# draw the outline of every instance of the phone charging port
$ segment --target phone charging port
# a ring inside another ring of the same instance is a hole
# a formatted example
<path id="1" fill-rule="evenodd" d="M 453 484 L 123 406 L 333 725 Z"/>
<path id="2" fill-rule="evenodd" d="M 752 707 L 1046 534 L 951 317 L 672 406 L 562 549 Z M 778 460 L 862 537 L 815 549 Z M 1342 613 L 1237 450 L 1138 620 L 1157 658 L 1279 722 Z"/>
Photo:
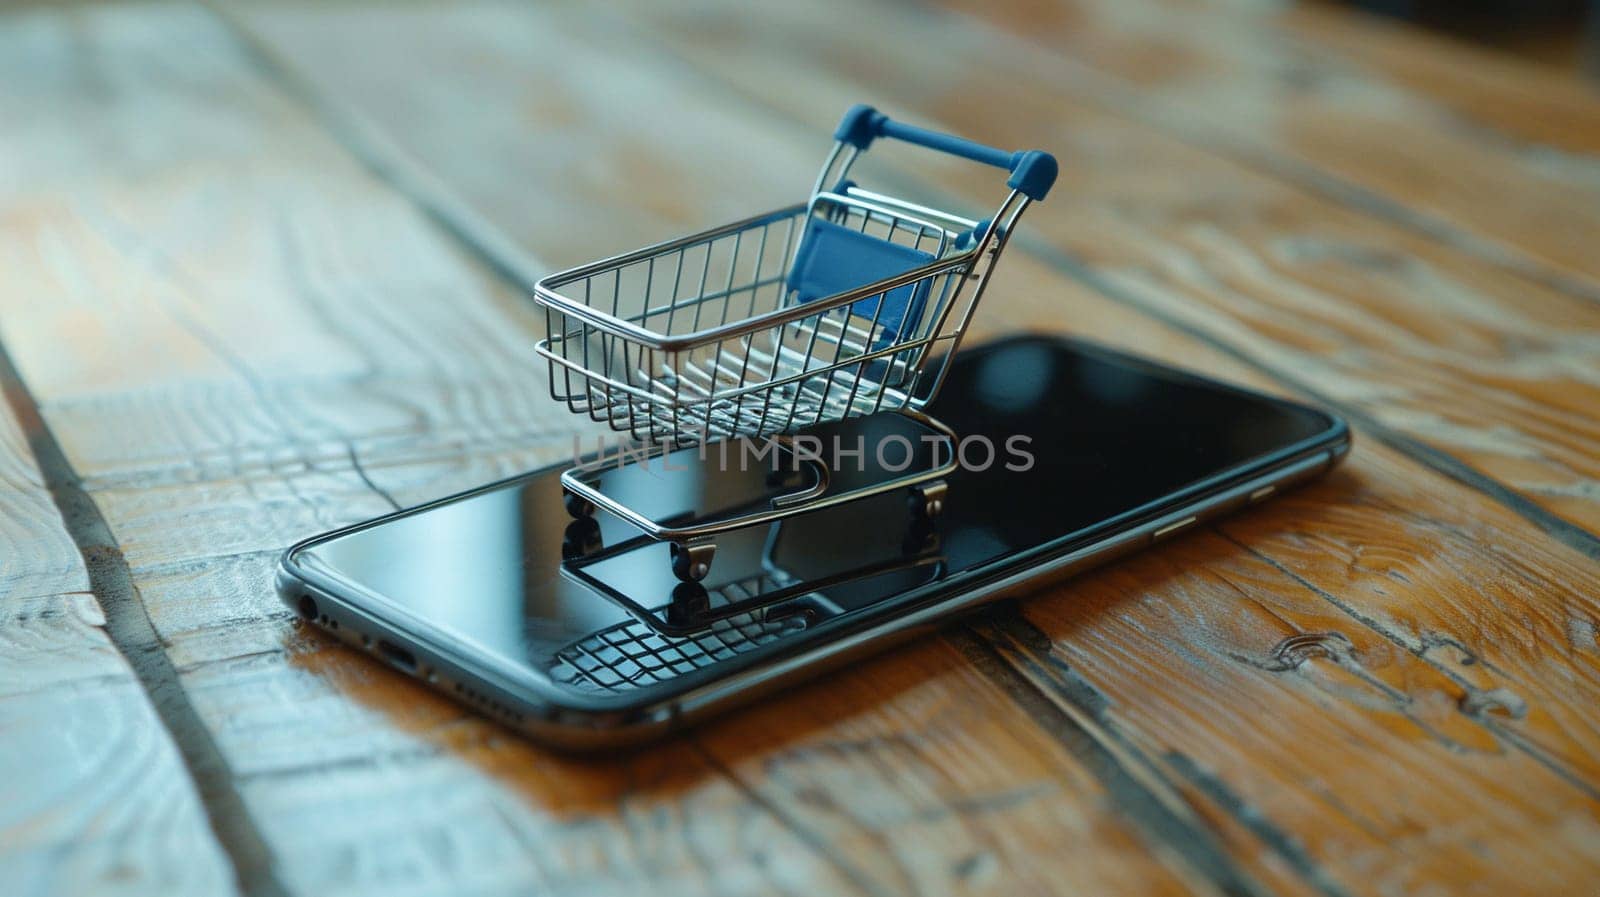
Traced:
<path id="1" fill-rule="evenodd" d="M 415 656 L 409 651 L 380 638 L 377 643 L 378 652 L 393 665 L 405 671 L 414 673 L 417 669 L 417 662 Z"/>

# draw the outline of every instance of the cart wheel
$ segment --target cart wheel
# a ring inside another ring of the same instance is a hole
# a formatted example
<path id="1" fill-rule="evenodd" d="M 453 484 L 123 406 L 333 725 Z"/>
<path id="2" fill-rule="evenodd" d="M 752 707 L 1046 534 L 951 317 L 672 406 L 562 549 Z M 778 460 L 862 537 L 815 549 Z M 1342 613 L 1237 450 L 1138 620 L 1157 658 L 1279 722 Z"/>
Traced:
<path id="1" fill-rule="evenodd" d="M 671 563 L 674 574 L 683 582 L 698 582 L 708 574 L 715 554 L 715 543 L 708 539 L 683 542 L 672 542 L 671 547 Z"/>
<path id="2" fill-rule="evenodd" d="M 586 519 L 592 517 L 596 509 L 594 503 L 572 492 L 564 492 L 564 506 L 568 514 L 575 519 Z"/>
<path id="3" fill-rule="evenodd" d="M 673 588 L 670 601 L 665 614 L 668 623 L 675 626 L 692 626 L 699 622 L 710 609 L 710 599 L 707 590 L 697 582 L 682 582 Z"/>
<path id="4" fill-rule="evenodd" d="M 947 484 L 941 480 L 911 488 L 908 500 L 908 506 L 913 516 L 930 519 L 936 518 L 942 514 L 947 492 Z"/>
<path id="5" fill-rule="evenodd" d="M 584 517 L 573 520 L 565 529 L 562 547 L 562 560 L 572 560 L 582 558 L 599 552 L 603 546 L 600 524 L 591 517 Z"/>
<path id="6" fill-rule="evenodd" d="M 910 558 L 938 548 L 939 534 L 935 522 L 930 518 L 918 515 L 910 524 L 902 544 L 902 553 Z"/>

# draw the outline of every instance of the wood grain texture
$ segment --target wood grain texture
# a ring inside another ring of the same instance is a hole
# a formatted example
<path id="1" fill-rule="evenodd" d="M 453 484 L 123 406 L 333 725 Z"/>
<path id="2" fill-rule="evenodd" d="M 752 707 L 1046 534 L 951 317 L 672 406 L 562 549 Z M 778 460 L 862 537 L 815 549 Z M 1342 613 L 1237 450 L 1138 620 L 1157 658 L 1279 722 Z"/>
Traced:
<path id="1" fill-rule="evenodd" d="M 211 830 L 191 777 L 137 676 L 108 633 L 105 613 L 93 593 L 83 556 L 58 511 L 28 440 L 43 426 L 23 387 L 11 378 L 10 365 L 0 358 L 0 771 L 0 888 L 13 895 L 96 893 L 168 895 L 214 895 L 234 892 L 233 873 Z"/>
<path id="2" fill-rule="evenodd" d="M 1067 63 L 1073 83 L 1108 106 L 1170 131 L 1185 140 L 1474 252 L 1483 253 L 1581 295 L 1600 298 L 1600 266 L 1590 236 L 1600 224 L 1600 106 L 1595 88 L 1573 77 L 1427 34 L 1410 26 L 1361 17 L 1316 3 L 1287 4 L 1279 11 L 1230 10 L 1227 4 L 1077 2 L 1044 5 L 1023 0 L 995 3 L 958 2 L 947 4 L 1055 52 Z"/>
<path id="3" fill-rule="evenodd" d="M 7 895 L 102 893 L 164 895 L 214 895 L 234 892 L 232 870 L 213 836 L 183 763 L 129 666 L 107 636 L 102 612 L 93 595 L 80 592 L 57 595 L 0 597 L 0 768 L 6 771 L 0 786 L 0 872 Z"/>
<path id="4" fill-rule="evenodd" d="M 87 589 L 88 580 L 81 556 L 61 520 L 30 451 L 24 429 L 12 409 L 13 389 L 0 396 L 0 596 L 24 597 Z"/>
<path id="5" fill-rule="evenodd" d="M 1494 891 L 1538 893 L 1600 863 L 1593 714 L 1596 571 L 1591 560 L 1558 544 L 1480 493 L 1441 480 L 1395 452 L 1365 444 L 1344 473 L 1312 491 L 1024 604 L 1024 614 L 978 627 L 988 645 L 1096 739 L 1223 832 L 1227 848 L 1258 878 L 1327 893 L 1409 892 L 1443 880 Z M 930 85 L 905 88 L 886 76 L 856 84 L 837 74 L 836 57 L 807 59 L 775 39 L 735 57 L 766 56 L 730 88 L 708 86 L 738 65 L 698 75 L 699 64 L 750 36 L 726 16 L 712 52 L 690 54 L 713 15 L 686 18 L 680 31 L 654 30 L 684 52 L 664 53 L 649 32 L 574 16 L 490 9 L 414 9 L 402 16 L 356 7 L 333 11 L 245 10 L 243 20 L 341 107 L 372 120 L 523 245 L 581 260 L 580 222 L 604 209 L 612 252 L 789 197 L 819 150 L 802 129 L 740 101 L 741 92 L 758 93 L 796 110 L 834 109 L 870 85 L 906 103 Z M 984 327 L 1063 327 L 1246 382 L 1263 384 L 1261 368 L 1068 280 L 1044 260 L 1013 253 L 983 308 Z M 543 147 L 570 139 L 600 146 L 650 147 L 647 160 L 616 168 L 605 191 L 560 214 L 562 199 L 546 202 L 531 216 L 531 200 L 574 193 L 573 161 Z M 387 54 L 353 62 L 336 48 L 381 18 L 388 30 Z M 613 214 L 610 197 L 637 187 L 689 197 Z M 396 72 L 421 60 L 435 74 L 426 92 L 396 89 Z M 695 123 L 692 147 L 652 136 L 672 116 Z M 1379 371 L 1353 388 L 1385 397 L 1405 387 Z M 451 117 L 445 98 L 467 93 L 480 99 L 473 117 Z M 935 34 L 894 18 L 908 44 L 926 52 Z M 559 72 L 598 71 L 575 88 Z M 604 105 L 565 95 L 592 89 Z M 786 799 L 787 788 L 767 782 L 773 801 Z M 788 29 L 790 47 L 815 48 Z"/>
<path id="6" fill-rule="evenodd" d="M 1335 11 L 1312 3 L 1285 9 L 1270 24 L 1320 47 L 1320 52 L 1335 57 L 1430 104 L 1523 142 L 1529 150 L 1544 146 L 1590 156 L 1600 150 L 1600 117 L 1593 106 L 1597 91 L 1593 84 L 1570 72 L 1524 62 L 1457 39 L 1423 33 L 1387 19 L 1338 16 Z"/>
<path id="7" fill-rule="evenodd" d="M 927 642 L 815 687 L 806 714 L 735 719 L 626 761 L 579 761 L 543 752 L 362 657 L 297 629 L 270 595 L 274 555 L 298 536 L 481 482 L 486 468 L 515 469 L 568 450 L 572 423 L 544 401 L 528 315 L 512 292 L 445 239 L 416 208 L 365 172 L 280 90 L 265 81 L 216 19 L 202 9 L 145 6 L 36 13 L 32 63 L 49 72 L 86 59 L 105 76 L 35 79 L 31 99 L 54 113 L 27 117 L 10 151 L 38 166 L 47 190 L 11 194 L 3 244 L 20 289 L 0 295 L 0 330 L 73 467 L 110 525 L 184 694 L 223 759 L 287 891 L 312 894 L 564 891 L 887 893 L 901 889 L 1010 891 L 1049 882 L 1096 891 L 1186 893 L 1196 879 L 1189 858 L 1113 807 L 1112 785 L 946 643 Z M 82 131 L 105 143 L 138 142 L 126 162 L 38 161 L 55 135 Z M 82 363 L 52 349 L 70 336 Z M 1232 875 L 1221 854 L 1201 858 Z"/>

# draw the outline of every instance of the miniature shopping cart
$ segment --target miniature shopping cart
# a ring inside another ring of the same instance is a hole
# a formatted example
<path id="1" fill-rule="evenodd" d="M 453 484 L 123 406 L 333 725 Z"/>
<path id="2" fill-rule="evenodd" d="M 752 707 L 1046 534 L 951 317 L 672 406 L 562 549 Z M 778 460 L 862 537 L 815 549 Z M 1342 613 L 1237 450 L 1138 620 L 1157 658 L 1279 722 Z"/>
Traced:
<path id="1" fill-rule="evenodd" d="M 546 277 L 537 284 L 536 299 L 546 312 L 548 335 L 536 348 L 549 363 L 553 398 L 662 454 L 719 440 L 770 438 L 792 453 L 796 434 L 821 425 L 890 411 L 914 420 L 944 443 L 929 462 L 868 483 L 836 488 L 828 465 L 810 457 L 802 483 L 737 511 L 662 521 L 605 492 L 601 471 L 615 459 L 605 457 L 570 468 L 562 477 L 567 509 L 581 522 L 600 508 L 630 523 L 651 540 L 671 542 L 672 571 L 684 582 L 700 581 L 711 568 L 716 535 L 901 489 L 909 490 L 914 515 L 936 518 L 946 499 L 945 477 L 955 470 L 957 434 L 922 410 L 935 397 L 994 265 L 1028 203 L 1044 199 L 1058 173 L 1055 158 L 1041 151 L 1008 152 L 894 121 L 866 106 L 855 106 L 845 116 L 808 202 Z M 855 161 L 880 137 L 893 138 L 1008 170 L 1009 192 L 992 218 L 979 222 L 862 188 L 847 177 Z"/>

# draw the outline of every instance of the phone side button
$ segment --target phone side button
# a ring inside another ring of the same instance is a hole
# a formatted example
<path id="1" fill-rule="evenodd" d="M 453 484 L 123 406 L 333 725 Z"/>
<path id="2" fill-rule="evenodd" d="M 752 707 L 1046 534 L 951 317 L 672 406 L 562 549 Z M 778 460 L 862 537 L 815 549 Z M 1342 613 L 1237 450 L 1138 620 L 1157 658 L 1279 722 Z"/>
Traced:
<path id="1" fill-rule="evenodd" d="M 1160 527 L 1151 533 L 1152 542 L 1159 541 L 1184 530 L 1196 523 L 1197 518 L 1192 515 Z"/>

